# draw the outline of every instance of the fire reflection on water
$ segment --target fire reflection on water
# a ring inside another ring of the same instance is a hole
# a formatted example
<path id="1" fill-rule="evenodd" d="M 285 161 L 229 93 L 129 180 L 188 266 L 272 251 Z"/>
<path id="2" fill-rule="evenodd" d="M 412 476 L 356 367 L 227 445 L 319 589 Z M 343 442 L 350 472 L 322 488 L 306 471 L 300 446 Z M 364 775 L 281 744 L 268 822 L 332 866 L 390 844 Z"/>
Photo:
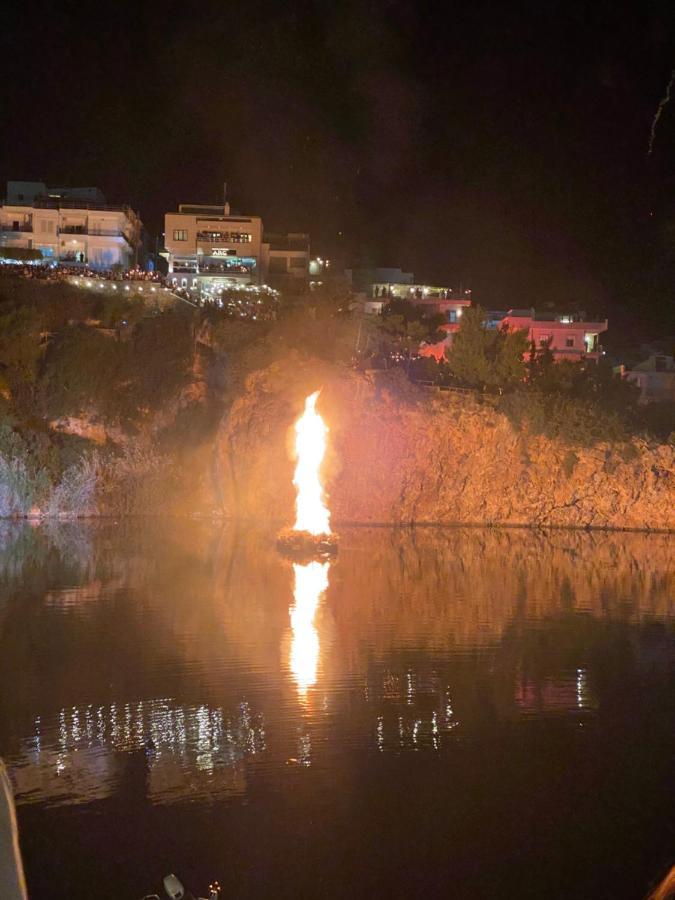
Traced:
<path id="1" fill-rule="evenodd" d="M 290 654 L 290 669 L 297 686 L 301 698 L 305 699 L 308 689 L 316 683 L 320 650 L 319 636 L 315 624 L 315 618 L 321 597 L 328 585 L 329 562 L 313 561 L 303 565 L 293 564 L 295 580 L 294 591 L 294 604 L 290 610 L 292 636 Z"/>

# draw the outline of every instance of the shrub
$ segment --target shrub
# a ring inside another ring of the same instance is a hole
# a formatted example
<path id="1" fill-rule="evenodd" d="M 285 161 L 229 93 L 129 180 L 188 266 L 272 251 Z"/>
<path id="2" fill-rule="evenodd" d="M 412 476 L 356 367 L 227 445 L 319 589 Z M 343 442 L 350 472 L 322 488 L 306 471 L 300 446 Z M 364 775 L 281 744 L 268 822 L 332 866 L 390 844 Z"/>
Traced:
<path id="1" fill-rule="evenodd" d="M 33 507 L 39 506 L 48 494 L 50 486 L 49 478 L 44 470 L 32 473 L 22 458 L 17 457 L 9 458 L 0 455 L 0 517 L 22 516 L 28 514 Z"/>
<path id="2" fill-rule="evenodd" d="M 627 434 L 626 427 L 617 414 L 603 409 L 597 401 L 581 398 L 566 397 L 558 395 L 547 396 L 533 388 L 525 388 L 501 398 L 499 406 L 517 430 L 525 430 L 532 434 L 541 434 L 568 444 L 580 446 L 590 446 L 602 441 L 624 441 Z"/>
<path id="3" fill-rule="evenodd" d="M 79 413 L 93 408 L 103 419 L 111 420 L 133 416 L 136 411 L 132 389 L 133 368 L 130 345 L 105 335 L 96 329 L 81 325 L 68 327 L 50 347 L 45 362 L 40 384 L 40 393 L 42 404 L 47 415 L 53 417 Z"/>
<path id="4" fill-rule="evenodd" d="M 479 307 L 472 307 L 465 310 L 458 332 L 454 336 L 451 348 L 447 355 L 448 365 L 452 373 L 466 383 L 480 387 L 508 388 L 520 383 L 524 380 L 526 373 L 526 365 L 524 355 L 528 347 L 526 332 L 522 331 L 494 330 L 485 328 L 485 312 Z"/>
<path id="5" fill-rule="evenodd" d="M 100 505 L 109 513 L 122 515 L 127 514 L 153 514 L 165 509 L 168 494 L 173 484 L 174 476 L 171 460 L 160 453 L 153 446 L 134 444 L 126 446 L 120 455 L 111 457 L 101 466 L 98 487 L 98 497 Z"/>
<path id="6" fill-rule="evenodd" d="M 635 415 L 635 422 L 638 427 L 660 440 L 673 440 L 672 435 L 675 431 L 675 401 L 666 400 L 643 405 L 638 408 Z"/>
<path id="7" fill-rule="evenodd" d="M 136 401 L 142 405 L 147 404 L 155 408 L 175 394 L 188 380 L 193 351 L 193 323 L 189 312 L 174 310 L 142 320 L 134 330 L 133 341 L 133 373 Z"/>
<path id="8" fill-rule="evenodd" d="M 98 506 L 96 498 L 100 466 L 96 456 L 92 455 L 81 459 L 76 463 L 68 467 L 63 473 L 59 482 L 50 494 L 46 509 L 47 516 L 73 516 L 80 517 L 94 515 L 98 512 Z"/>

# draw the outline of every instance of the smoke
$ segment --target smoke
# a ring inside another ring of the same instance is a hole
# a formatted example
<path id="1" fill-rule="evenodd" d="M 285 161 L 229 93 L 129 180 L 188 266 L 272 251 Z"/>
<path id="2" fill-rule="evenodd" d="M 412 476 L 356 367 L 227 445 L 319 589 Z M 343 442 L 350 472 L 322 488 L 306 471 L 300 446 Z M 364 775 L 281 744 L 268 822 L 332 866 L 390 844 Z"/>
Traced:
<path id="1" fill-rule="evenodd" d="M 675 69 L 672 70 L 670 79 L 667 86 L 665 94 L 659 103 L 654 117 L 652 122 L 650 134 L 649 145 L 647 155 L 651 155 L 656 135 L 656 129 L 664 109 L 670 100 L 671 90 L 675 81 Z"/>

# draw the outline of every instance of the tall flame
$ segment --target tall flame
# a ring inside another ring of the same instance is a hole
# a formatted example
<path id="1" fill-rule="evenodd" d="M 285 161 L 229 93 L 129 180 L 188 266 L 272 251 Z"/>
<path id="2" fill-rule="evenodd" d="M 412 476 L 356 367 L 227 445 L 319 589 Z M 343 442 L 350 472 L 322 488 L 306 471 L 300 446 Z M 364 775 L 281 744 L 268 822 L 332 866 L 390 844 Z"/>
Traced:
<path id="1" fill-rule="evenodd" d="M 316 410 L 316 403 L 320 392 L 318 391 L 306 398 L 304 412 L 295 425 L 297 462 L 293 482 L 297 489 L 295 530 L 308 532 L 313 535 L 330 534 L 329 512 L 325 504 L 319 472 L 325 453 L 328 429 L 320 415 Z"/>
<path id="2" fill-rule="evenodd" d="M 319 637 L 314 621 L 320 598 L 328 586 L 328 577 L 329 563 L 313 561 L 305 565 L 293 564 L 295 578 L 294 597 L 295 603 L 290 612 L 292 636 L 290 655 L 290 669 L 298 688 L 300 695 L 304 698 L 309 688 L 316 682 L 320 648 Z"/>

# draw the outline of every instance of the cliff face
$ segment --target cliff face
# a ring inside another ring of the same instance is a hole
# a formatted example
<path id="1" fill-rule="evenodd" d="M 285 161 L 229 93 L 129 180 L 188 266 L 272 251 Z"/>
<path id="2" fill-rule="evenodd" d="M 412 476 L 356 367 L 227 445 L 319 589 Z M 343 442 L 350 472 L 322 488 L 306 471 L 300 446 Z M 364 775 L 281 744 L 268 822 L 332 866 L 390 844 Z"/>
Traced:
<path id="1" fill-rule="evenodd" d="M 301 412 L 306 394 L 322 387 L 318 407 L 330 429 L 330 449 L 323 473 L 334 523 L 460 523 L 644 529 L 675 529 L 675 447 L 636 440 L 625 446 L 601 444 L 591 448 L 570 447 L 548 439 L 515 432 L 506 417 L 469 396 L 448 394 L 432 395 L 384 375 L 367 376 L 291 356 L 249 376 L 244 391 L 223 420 L 217 441 L 215 475 L 224 514 L 290 523 L 293 517 L 292 460 L 292 424 Z"/>

